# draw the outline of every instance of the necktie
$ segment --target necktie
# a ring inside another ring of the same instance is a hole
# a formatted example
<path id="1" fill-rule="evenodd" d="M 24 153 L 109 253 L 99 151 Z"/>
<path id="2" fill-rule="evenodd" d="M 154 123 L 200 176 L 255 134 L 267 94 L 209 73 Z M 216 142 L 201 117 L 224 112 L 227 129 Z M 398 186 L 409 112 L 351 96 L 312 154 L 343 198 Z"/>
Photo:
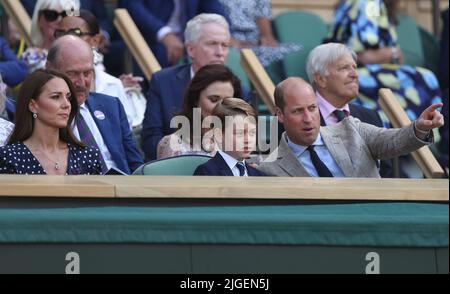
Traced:
<path id="1" fill-rule="evenodd" d="M 333 111 L 334 115 L 337 117 L 338 121 L 339 122 L 346 118 L 345 112 L 342 110 L 337 109 Z"/>
<path id="2" fill-rule="evenodd" d="M 333 177 L 332 173 L 330 171 L 326 166 L 320 159 L 314 149 L 314 145 L 310 145 L 307 149 L 309 151 L 311 160 L 320 178 L 321 177 Z"/>
<path id="3" fill-rule="evenodd" d="M 85 120 L 81 114 L 82 113 L 79 113 L 76 118 L 76 125 L 80 136 L 80 140 L 88 146 L 95 148 L 96 148 L 100 151 L 100 150 L 96 141 Z M 107 166 L 101 153 L 101 151 L 99 154 L 102 166 L 102 172 L 104 175 L 107 170 Z"/>
<path id="4" fill-rule="evenodd" d="M 236 165 L 237 168 L 239 169 L 240 177 L 244 177 L 245 175 L 246 168 L 244 163 L 242 162 L 238 162 Z"/>

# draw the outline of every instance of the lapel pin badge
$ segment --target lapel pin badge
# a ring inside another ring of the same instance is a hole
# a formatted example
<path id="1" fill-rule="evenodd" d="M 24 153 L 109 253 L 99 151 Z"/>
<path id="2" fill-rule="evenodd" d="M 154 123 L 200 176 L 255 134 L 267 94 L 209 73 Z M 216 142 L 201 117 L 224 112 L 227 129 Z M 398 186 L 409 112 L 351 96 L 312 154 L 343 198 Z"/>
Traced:
<path id="1" fill-rule="evenodd" d="M 98 110 L 94 111 L 94 116 L 99 120 L 104 120 L 106 118 L 104 113 L 101 111 Z"/>

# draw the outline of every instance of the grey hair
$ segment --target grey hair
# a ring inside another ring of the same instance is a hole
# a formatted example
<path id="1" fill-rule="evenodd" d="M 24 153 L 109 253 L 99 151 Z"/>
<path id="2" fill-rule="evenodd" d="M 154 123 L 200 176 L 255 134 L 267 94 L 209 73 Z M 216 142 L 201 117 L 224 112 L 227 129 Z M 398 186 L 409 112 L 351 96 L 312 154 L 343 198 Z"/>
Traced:
<path id="1" fill-rule="evenodd" d="M 38 25 L 39 16 L 39 12 L 42 10 L 48 9 L 52 10 L 61 11 L 65 10 L 72 9 L 79 12 L 80 6 L 80 0 L 38 0 L 35 6 L 34 11 L 32 16 L 31 27 L 31 33 L 30 31 L 32 41 L 34 46 L 41 47 L 44 42 L 44 38 L 43 34 Z"/>
<path id="2" fill-rule="evenodd" d="M 205 14 L 200 14 L 195 17 L 188 22 L 184 33 L 185 39 L 185 44 L 193 44 L 197 43 L 200 36 L 203 25 L 210 23 L 214 23 L 219 25 L 229 31 L 229 25 L 226 19 L 222 15 L 216 14 L 209 14 L 203 13 Z"/>
<path id="3" fill-rule="evenodd" d="M 344 55 L 349 54 L 351 55 L 355 62 L 357 62 L 357 54 L 345 45 L 338 43 L 326 43 L 328 44 L 323 44 L 316 47 L 310 52 L 307 59 L 306 70 L 310 82 L 316 89 L 315 81 L 314 79 L 315 75 L 326 76 L 329 74 L 328 67 L 336 62 L 341 59 Z"/>

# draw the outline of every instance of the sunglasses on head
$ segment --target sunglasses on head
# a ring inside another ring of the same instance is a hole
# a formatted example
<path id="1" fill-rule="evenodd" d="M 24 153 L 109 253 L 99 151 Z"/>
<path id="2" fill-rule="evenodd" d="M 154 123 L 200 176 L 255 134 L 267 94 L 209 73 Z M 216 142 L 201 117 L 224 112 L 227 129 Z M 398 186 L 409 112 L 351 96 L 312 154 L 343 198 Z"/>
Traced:
<path id="1" fill-rule="evenodd" d="M 43 15 L 46 21 L 51 22 L 56 21 L 60 15 L 63 18 L 67 16 L 66 11 L 59 12 L 54 10 L 50 10 L 46 9 L 48 10 L 42 10 L 41 9 L 40 14 Z"/>
<path id="2" fill-rule="evenodd" d="M 67 35 L 71 35 L 79 37 L 82 37 L 87 35 L 91 36 L 96 35 L 91 33 L 85 32 L 81 32 L 83 31 L 79 28 L 72 28 L 74 29 L 65 30 L 59 29 L 55 30 L 54 34 L 54 38 L 57 39 L 60 37 Z"/>

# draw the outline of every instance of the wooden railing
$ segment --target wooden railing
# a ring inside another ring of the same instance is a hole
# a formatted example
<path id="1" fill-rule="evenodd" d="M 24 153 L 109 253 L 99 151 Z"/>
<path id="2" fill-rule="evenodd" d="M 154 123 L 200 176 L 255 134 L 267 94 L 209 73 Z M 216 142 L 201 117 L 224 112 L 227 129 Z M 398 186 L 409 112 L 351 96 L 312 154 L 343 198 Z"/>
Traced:
<path id="1" fill-rule="evenodd" d="M 406 113 L 390 89 L 380 89 L 379 93 L 380 97 L 378 102 L 386 114 L 394 128 L 400 128 L 411 124 L 411 121 L 408 117 Z M 428 178 L 442 178 L 445 173 L 428 146 L 425 146 L 412 153 L 412 156 L 419 166 L 424 174 Z"/>
<path id="2" fill-rule="evenodd" d="M 12 20 L 16 25 L 28 46 L 34 46 L 31 38 L 31 20 L 29 16 L 20 1 L 16 0 L 1 0 L 1 4 L 2 4 L 7 14 Z"/>
<path id="3" fill-rule="evenodd" d="M 275 86 L 262 65 L 255 54 L 251 49 L 241 49 L 241 64 L 244 70 L 263 101 L 272 115 L 276 114 L 275 113 L 275 109 L 274 94 Z"/>
<path id="4" fill-rule="evenodd" d="M 150 80 L 152 75 L 157 71 L 161 70 L 161 67 L 142 35 L 138 28 L 126 9 L 115 9 L 115 15 L 114 24 L 128 48 L 140 67 L 144 74 L 147 79 Z"/>
<path id="5" fill-rule="evenodd" d="M 361 179 L 339 178 L 280 178 L 266 177 L 262 178 L 254 177 L 247 178 L 229 177 L 167 177 L 145 176 L 13 176 L 1 175 L 0 180 L 0 197 L 47 197 L 104 198 L 175 199 L 233 199 L 314 200 L 347 201 L 415 201 L 445 202 L 449 200 L 449 181 L 437 179 L 426 180 L 404 179 Z"/>

